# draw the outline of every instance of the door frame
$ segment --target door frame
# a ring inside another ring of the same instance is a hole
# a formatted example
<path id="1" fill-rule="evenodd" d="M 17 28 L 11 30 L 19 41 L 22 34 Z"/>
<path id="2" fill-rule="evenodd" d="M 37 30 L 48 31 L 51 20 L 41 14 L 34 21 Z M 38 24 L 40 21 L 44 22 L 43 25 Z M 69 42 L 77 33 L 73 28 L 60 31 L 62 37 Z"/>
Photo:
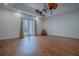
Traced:
<path id="1" fill-rule="evenodd" d="M 23 38 L 24 37 L 23 32 L 23 17 L 20 17 L 20 31 L 19 38 Z"/>
<path id="2" fill-rule="evenodd" d="M 19 38 L 23 38 L 24 36 L 23 25 L 24 21 L 23 23 L 24 19 L 24 17 L 20 17 L 21 20 L 20 25 L 20 31 Z M 35 26 L 35 32 L 34 30 L 35 34 L 34 32 L 35 35 L 34 36 L 37 36 L 37 25 L 36 20 L 34 20 Z M 33 36 L 34 35 L 31 35 L 29 36 Z M 28 31 L 28 33 L 29 33 L 29 32 Z"/>

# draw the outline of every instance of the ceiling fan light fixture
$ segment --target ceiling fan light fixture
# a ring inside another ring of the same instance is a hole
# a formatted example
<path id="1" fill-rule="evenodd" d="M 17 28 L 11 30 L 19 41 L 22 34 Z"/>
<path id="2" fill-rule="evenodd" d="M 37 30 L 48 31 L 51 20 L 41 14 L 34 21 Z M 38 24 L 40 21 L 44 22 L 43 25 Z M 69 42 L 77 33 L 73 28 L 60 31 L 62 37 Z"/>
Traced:
<path id="1" fill-rule="evenodd" d="M 44 7 L 42 10 L 36 9 L 35 11 L 40 14 L 40 16 L 46 17 L 45 16 L 45 14 L 49 12 L 50 11 L 51 16 L 53 11 L 51 10 L 57 10 L 55 9 L 59 6 L 58 5 L 57 3 L 50 3 L 46 4 L 45 2 Z"/>
<path id="2" fill-rule="evenodd" d="M 52 9 L 56 9 L 58 6 L 58 4 L 56 3 L 48 3 L 49 8 Z"/>

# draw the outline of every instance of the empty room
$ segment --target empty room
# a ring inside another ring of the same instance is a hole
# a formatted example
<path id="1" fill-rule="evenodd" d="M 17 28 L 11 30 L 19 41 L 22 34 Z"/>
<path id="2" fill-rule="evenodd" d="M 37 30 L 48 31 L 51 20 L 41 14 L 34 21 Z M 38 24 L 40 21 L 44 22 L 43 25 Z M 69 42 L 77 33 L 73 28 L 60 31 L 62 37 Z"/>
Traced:
<path id="1" fill-rule="evenodd" d="M 79 56 L 79 4 L 77 3 L 0 3 L 0 56 Z"/>

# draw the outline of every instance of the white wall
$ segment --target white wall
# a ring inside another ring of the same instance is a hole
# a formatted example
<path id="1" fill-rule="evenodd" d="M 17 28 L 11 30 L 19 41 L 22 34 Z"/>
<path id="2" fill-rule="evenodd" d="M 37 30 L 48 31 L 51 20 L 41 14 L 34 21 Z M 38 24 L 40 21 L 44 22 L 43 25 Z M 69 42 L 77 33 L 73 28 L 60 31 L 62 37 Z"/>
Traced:
<path id="1" fill-rule="evenodd" d="M 4 39 L 13 38 L 18 38 L 19 37 L 20 27 L 20 14 L 10 11 L 2 9 L 0 9 L 0 39 Z"/>
<path id="2" fill-rule="evenodd" d="M 68 37 L 79 38 L 79 11 L 75 11 L 77 12 L 70 12 L 68 13 L 55 16 L 53 16 L 45 20 L 44 21 L 44 27 L 47 31 L 48 35 L 55 35 Z"/>
<path id="3" fill-rule="evenodd" d="M 19 37 L 20 29 L 21 20 L 20 17 L 21 15 L 19 13 L 13 12 L 9 10 L 0 9 L 0 40 L 5 39 L 14 38 L 18 38 Z M 36 20 L 37 24 L 36 22 L 37 26 L 37 33 L 39 36 L 42 28 L 42 22 L 40 18 L 38 17 L 35 19 L 33 18 L 35 17 L 32 17 L 30 18 L 31 17 L 27 15 L 24 17 L 28 18 L 33 19 L 33 20 Z M 26 16 L 27 16 L 28 17 L 26 17 Z"/>
<path id="4" fill-rule="evenodd" d="M 41 34 L 42 24 L 42 19 L 41 19 L 38 17 L 35 18 L 36 22 L 37 31 L 37 35 L 40 35 Z"/>

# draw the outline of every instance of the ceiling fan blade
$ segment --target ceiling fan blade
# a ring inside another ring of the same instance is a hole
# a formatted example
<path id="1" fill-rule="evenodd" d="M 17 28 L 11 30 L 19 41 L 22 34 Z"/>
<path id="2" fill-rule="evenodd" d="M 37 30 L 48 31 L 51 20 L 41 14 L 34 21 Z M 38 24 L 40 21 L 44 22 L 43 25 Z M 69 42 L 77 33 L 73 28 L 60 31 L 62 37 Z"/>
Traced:
<path id="1" fill-rule="evenodd" d="M 41 16 L 45 17 L 45 16 L 42 12 Z"/>
<path id="2" fill-rule="evenodd" d="M 36 9 L 34 10 L 38 13 L 42 12 L 40 10 Z"/>

